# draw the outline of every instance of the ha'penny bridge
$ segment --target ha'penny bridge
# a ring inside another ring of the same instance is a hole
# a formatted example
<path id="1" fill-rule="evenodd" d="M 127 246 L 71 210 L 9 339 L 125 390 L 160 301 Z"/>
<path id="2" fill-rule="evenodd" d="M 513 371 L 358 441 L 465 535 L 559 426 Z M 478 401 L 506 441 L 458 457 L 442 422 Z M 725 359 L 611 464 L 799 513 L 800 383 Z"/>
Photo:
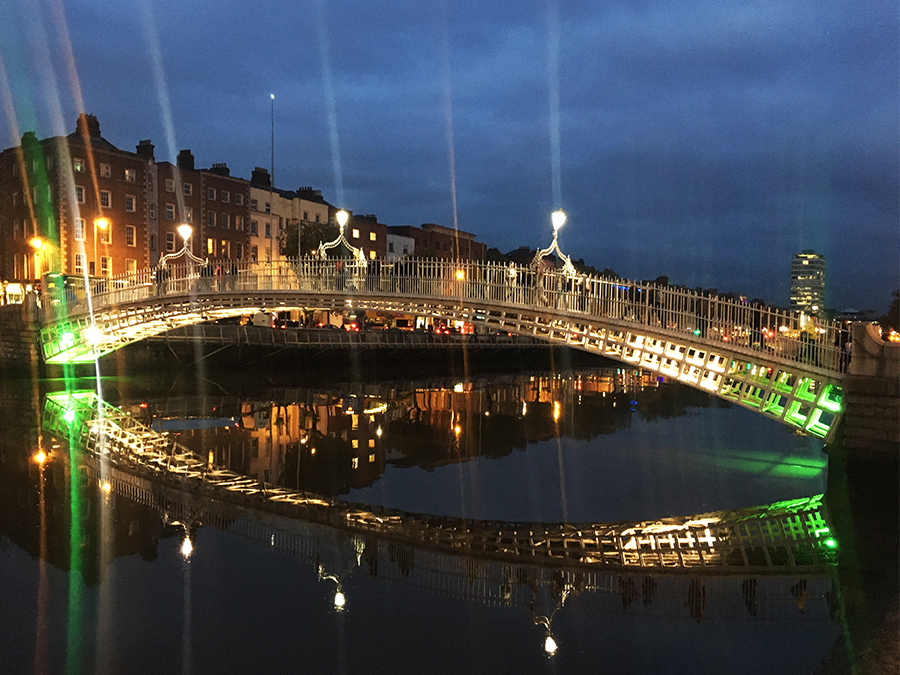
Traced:
<path id="1" fill-rule="evenodd" d="M 192 262 L 101 280 L 47 276 L 43 287 L 41 343 L 46 364 L 88 363 L 123 346 L 185 326 L 263 311 L 315 310 L 380 312 L 412 315 L 447 322 L 463 321 L 486 331 L 504 331 L 594 353 L 677 380 L 818 437 L 826 438 L 842 412 L 842 382 L 849 360 L 842 348 L 848 338 L 838 323 L 811 324 L 805 315 L 755 306 L 736 300 L 660 285 L 578 275 L 570 265 L 551 272 L 541 264 L 522 266 L 439 260 L 367 261 L 313 257 L 267 264 L 236 261 L 217 265 L 218 274 L 205 264 Z"/>
<path id="2" fill-rule="evenodd" d="M 183 526 L 187 538 L 200 526 L 210 526 L 239 535 L 267 548 L 316 562 L 320 576 L 342 583 L 341 575 L 357 568 L 484 602 L 504 604 L 528 604 L 542 587 L 564 603 L 566 593 L 603 590 L 622 595 L 622 606 L 642 597 L 646 605 L 664 584 L 672 584 L 696 603 L 692 615 L 705 603 L 706 584 L 731 578 L 740 584 L 733 590 L 753 616 L 757 589 L 770 578 L 792 582 L 779 591 L 781 602 L 805 603 L 808 593 L 826 599 L 835 562 L 835 544 L 821 495 L 754 508 L 629 523 L 518 523 L 449 518 L 368 507 L 275 486 L 216 466 L 164 434 L 157 433 L 122 410 L 99 400 L 94 392 L 48 394 L 41 425 L 46 433 L 79 452 L 71 455 L 83 482 L 158 510 L 166 523 Z"/>

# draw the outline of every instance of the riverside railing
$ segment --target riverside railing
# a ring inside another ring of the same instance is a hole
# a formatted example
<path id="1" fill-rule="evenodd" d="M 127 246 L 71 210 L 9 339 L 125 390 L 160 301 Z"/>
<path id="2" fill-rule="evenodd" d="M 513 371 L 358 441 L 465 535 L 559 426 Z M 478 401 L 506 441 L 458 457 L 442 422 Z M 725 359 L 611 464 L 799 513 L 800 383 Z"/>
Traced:
<path id="1" fill-rule="evenodd" d="M 746 300 L 651 283 L 577 275 L 535 267 L 432 259 L 407 259 L 397 262 L 374 260 L 364 264 L 352 259 L 303 258 L 266 263 L 227 261 L 205 264 L 187 263 L 154 268 L 103 279 L 58 275 L 45 277 L 41 299 L 48 320 L 58 320 L 111 309 L 156 298 L 170 300 L 178 297 L 201 298 L 224 294 L 244 295 L 258 291 L 299 291 L 333 295 L 374 296 L 433 301 L 467 302 L 486 310 L 546 311 L 578 323 L 579 318 L 608 320 L 625 330 L 636 324 L 658 333 L 735 347 L 738 351 L 756 352 L 832 372 L 845 372 L 849 361 L 849 332 L 839 321 L 823 322 L 804 314 L 766 307 Z"/>

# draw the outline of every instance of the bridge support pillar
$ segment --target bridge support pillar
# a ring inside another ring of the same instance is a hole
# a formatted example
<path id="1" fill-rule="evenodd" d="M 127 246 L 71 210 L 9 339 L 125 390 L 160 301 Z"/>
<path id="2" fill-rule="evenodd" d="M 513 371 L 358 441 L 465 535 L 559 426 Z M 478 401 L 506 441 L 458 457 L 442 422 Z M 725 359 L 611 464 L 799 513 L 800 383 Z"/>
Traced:
<path id="1" fill-rule="evenodd" d="M 37 305 L 37 296 L 33 294 L 26 294 L 24 304 L 13 304 L 0 306 L 0 372 L 7 374 L 33 375 L 43 371 L 43 363 L 40 339 L 40 310 Z"/>

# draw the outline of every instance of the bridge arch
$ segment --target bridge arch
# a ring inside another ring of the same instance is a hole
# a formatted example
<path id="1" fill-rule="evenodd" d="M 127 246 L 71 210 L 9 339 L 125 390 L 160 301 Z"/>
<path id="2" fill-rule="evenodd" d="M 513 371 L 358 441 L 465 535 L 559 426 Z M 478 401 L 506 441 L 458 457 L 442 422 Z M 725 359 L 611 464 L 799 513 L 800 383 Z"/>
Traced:
<path id="1" fill-rule="evenodd" d="M 46 363 L 85 363 L 128 344 L 183 326 L 264 310 L 361 310 L 413 314 L 448 321 L 465 321 L 490 330 L 503 330 L 594 353 L 674 379 L 814 435 L 826 438 L 842 411 L 841 381 L 849 361 L 842 348 L 848 338 L 838 324 L 819 325 L 800 314 L 749 305 L 745 302 L 667 286 L 546 271 L 542 268 L 442 260 L 370 261 L 307 258 L 264 265 L 243 261 L 221 266 L 228 273 L 214 276 L 206 267 L 190 264 L 170 267 L 164 279 L 150 270 L 107 280 L 94 280 L 88 288 L 79 279 L 45 283 L 42 301 L 46 318 L 40 335 Z"/>

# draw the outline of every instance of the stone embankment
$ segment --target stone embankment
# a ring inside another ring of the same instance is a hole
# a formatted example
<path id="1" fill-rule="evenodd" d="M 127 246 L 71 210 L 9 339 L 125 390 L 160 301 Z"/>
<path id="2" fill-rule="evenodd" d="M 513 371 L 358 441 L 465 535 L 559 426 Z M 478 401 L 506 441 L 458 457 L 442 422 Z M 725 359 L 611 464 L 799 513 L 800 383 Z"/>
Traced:
<path id="1" fill-rule="evenodd" d="M 0 305 L 0 370 L 4 375 L 21 374 L 26 375 L 41 372 L 40 329 L 40 310 L 37 305 L 35 295 L 27 294 L 23 304 L 12 304 Z"/>

